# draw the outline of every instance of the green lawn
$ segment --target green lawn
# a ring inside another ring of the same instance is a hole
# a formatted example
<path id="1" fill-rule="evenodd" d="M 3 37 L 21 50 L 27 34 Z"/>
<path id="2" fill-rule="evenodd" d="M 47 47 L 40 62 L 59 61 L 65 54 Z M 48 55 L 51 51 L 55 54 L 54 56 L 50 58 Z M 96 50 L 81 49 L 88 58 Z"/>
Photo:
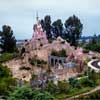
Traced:
<path id="1" fill-rule="evenodd" d="M 62 93 L 56 94 L 54 95 L 55 99 L 60 100 L 64 100 L 70 97 L 84 93 L 85 93 L 91 90 L 100 85 L 100 79 L 97 79 L 96 84 L 96 85 L 92 87 L 88 87 L 82 86 L 80 89 L 76 88 L 71 88 L 69 92 L 68 90 L 68 93 Z M 99 76 L 99 73 L 96 74 Z"/>
<path id="2" fill-rule="evenodd" d="M 59 94 L 54 95 L 54 97 L 58 100 L 66 99 L 66 98 L 77 95 L 87 92 L 93 89 L 95 87 L 82 87 L 81 89 L 77 89 L 77 88 L 70 89 L 70 91 L 68 93 L 64 94 L 65 93 Z"/>
<path id="3" fill-rule="evenodd" d="M 0 63 L 2 63 L 8 61 L 12 59 L 16 56 L 16 53 L 4 53 L 0 55 Z"/>

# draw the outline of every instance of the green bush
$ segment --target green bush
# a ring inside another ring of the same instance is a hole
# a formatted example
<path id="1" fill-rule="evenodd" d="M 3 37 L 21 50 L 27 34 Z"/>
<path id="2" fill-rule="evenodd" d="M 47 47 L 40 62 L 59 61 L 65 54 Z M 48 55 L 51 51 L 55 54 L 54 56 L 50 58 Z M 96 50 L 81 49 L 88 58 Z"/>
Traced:
<path id="1" fill-rule="evenodd" d="M 51 55 L 56 56 L 62 57 L 66 57 L 67 55 L 66 56 L 66 51 L 67 50 L 63 49 L 59 51 L 57 51 L 53 49 L 51 53 Z"/>
<path id="2" fill-rule="evenodd" d="M 2 96 L 6 96 L 10 93 L 8 92 L 14 89 L 13 88 L 15 85 L 15 79 L 13 78 L 12 77 L 10 70 L 5 66 L 0 65 L 0 95 Z"/>
<path id="3" fill-rule="evenodd" d="M 53 42 L 53 39 L 48 39 L 48 42 L 51 43 Z"/>
<path id="4" fill-rule="evenodd" d="M 47 64 L 47 62 L 43 60 L 41 60 L 37 58 L 33 57 L 32 59 L 29 59 L 29 62 L 30 64 L 35 66 L 36 64 L 38 67 L 42 67 L 42 66 Z"/>
<path id="5" fill-rule="evenodd" d="M 2 55 L 1 53 L 0 59 L 0 63 L 2 63 L 10 60 L 17 57 L 17 54 L 15 53 L 3 53 Z"/>
<path id="6" fill-rule="evenodd" d="M 68 93 L 69 91 L 69 83 L 66 81 L 58 81 L 58 92 L 61 93 Z"/>
<path id="7" fill-rule="evenodd" d="M 32 88 L 24 86 L 19 88 L 18 88 L 12 93 L 10 95 L 8 99 L 11 100 L 55 100 L 53 98 L 48 92 L 44 91 L 41 92 L 40 90 L 32 90 Z"/>
<path id="8" fill-rule="evenodd" d="M 57 91 L 57 86 L 52 82 L 54 81 L 49 81 L 46 85 L 46 86 L 45 90 L 51 93 L 51 94 L 55 94 Z"/>
<path id="9" fill-rule="evenodd" d="M 23 66 L 18 69 L 22 70 L 31 70 L 31 68 L 29 67 Z"/>
<path id="10" fill-rule="evenodd" d="M 10 69 L 9 70 L 6 66 L 2 66 L 0 63 L 0 78 L 8 77 L 12 75 L 11 74 Z"/>
<path id="11" fill-rule="evenodd" d="M 89 53 L 89 50 L 85 49 L 84 48 L 83 53 Z"/>
<path id="12" fill-rule="evenodd" d="M 87 87 L 93 87 L 95 83 L 93 83 L 95 82 L 87 77 L 86 78 L 82 78 L 80 81 L 82 85 L 82 86 Z"/>
<path id="13" fill-rule="evenodd" d="M 100 52 L 100 41 L 95 41 L 97 42 L 90 42 L 84 47 L 85 49 L 93 51 Z"/>
<path id="14" fill-rule="evenodd" d="M 69 84 L 74 88 L 81 88 L 81 85 L 80 81 L 76 78 L 69 78 Z"/>

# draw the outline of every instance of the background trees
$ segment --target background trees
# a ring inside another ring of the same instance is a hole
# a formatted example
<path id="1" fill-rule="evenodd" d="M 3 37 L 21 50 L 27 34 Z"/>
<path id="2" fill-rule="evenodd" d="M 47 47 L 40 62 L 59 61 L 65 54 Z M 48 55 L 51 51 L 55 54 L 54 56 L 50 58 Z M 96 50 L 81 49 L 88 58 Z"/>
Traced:
<path id="1" fill-rule="evenodd" d="M 51 96 L 48 92 L 44 91 L 41 92 L 40 90 L 32 90 L 32 88 L 25 86 L 17 88 L 14 92 L 10 94 L 9 99 L 10 100 L 17 100 L 15 99 L 22 100 L 53 100 L 53 96 Z"/>
<path id="2" fill-rule="evenodd" d="M 80 37 L 82 32 L 83 26 L 80 20 L 81 19 L 77 19 L 79 18 L 77 17 L 74 15 L 70 17 L 65 21 L 65 26 L 66 30 L 65 28 L 66 32 L 65 30 L 66 33 L 64 33 L 68 36 L 67 40 L 68 38 L 68 43 L 69 41 L 71 45 L 77 46 L 78 44 L 78 40 Z"/>
<path id="3" fill-rule="evenodd" d="M 15 85 L 15 80 L 16 79 L 12 78 L 11 72 L 6 66 L 2 66 L 0 63 L 0 96 L 4 96 L 4 97 L 8 96 L 9 92 L 12 91 Z"/>
<path id="4" fill-rule="evenodd" d="M 62 38 L 63 28 L 63 24 L 61 20 L 62 19 L 57 19 L 59 20 L 54 21 L 52 25 L 53 31 L 55 37 L 61 36 Z"/>
<path id="5" fill-rule="evenodd" d="M 79 18 L 74 15 L 70 17 L 65 21 L 64 26 L 63 25 L 62 20 L 61 19 L 57 19 L 57 20 L 51 23 L 51 19 L 50 15 L 46 15 L 44 18 L 44 19 L 41 20 L 41 24 L 43 28 L 44 31 L 45 29 L 47 36 L 47 37 L 49 40 L 57 38 L 59 36 L 60 36 L 72 45 L 75 46 L 79 45 L 78 44 L 78 41 L 82 33 L 83 26 Z"/>
<path id="6" fill-rule="evenodd" d="M 48 39 L 52 38 L 51 31 L 51 19 L 50 15 L 46 15 L 42 21 L 41 19 L 41 24 L 44 31 L 45 29 L 46 33 Z"/>
<path id="7" fill-rule="evenodd" d="M 83 47 L 87 50 L 96 51 L 96 52 L 100 52 L 100 43 L 99 36 L 94 35 L 89 42 L 90 43 L 88 43 Z"/>
<path id="8" fill-rule="evenodd" d="M 2 31 L 0 31 L 0 38 L 1 36 L 0 41 L 0 47 L 2 50 L 2 52 L 14 52 L 16 48 L 16 40 L 14 36 L 13 37 L 13 32 L 10 26 L 5 25 L 3 26 L 2 27 Z"/>

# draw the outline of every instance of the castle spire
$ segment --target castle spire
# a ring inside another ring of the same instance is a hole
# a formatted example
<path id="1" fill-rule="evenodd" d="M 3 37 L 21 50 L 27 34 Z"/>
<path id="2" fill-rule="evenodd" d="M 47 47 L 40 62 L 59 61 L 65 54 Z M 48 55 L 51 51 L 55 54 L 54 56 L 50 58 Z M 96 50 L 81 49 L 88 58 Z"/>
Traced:
<path id="1" fill-rule="evenodd" d="M 37 10 L 36 14 L 36 18 L 37 22 L 39 21 L 38 12 Z"/>

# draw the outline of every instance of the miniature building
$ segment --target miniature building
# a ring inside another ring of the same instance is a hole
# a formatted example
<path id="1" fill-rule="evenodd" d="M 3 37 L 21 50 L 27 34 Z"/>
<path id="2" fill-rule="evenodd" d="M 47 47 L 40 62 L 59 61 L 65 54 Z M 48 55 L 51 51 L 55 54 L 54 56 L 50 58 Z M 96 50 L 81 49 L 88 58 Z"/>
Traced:
<path id="1" fill-rule="evenodd" d="M 65 64 L 66 58 L 67 57 L 61 57 L 49 55 L 48 57 L 48 61 L 50 66 L 55 66 L 59 64 L 59 63 L 63 65 L 64 62 Z"/>
<path id="2" fill-rule="evenodd" d="M 37 18 L 37 23 L 34 25 L 33 30 L 34 31 L 33 35 L 32 40 L 31 39 L 33 49 L 35 49 L 39 48 L 39 47 L 44 45 L 48 43 L 47 37 L 46 36 L 46 32 L 44 31 L 43 30 L 39 19 L 38 14 L 37 15 L 36 20 Z"/>

